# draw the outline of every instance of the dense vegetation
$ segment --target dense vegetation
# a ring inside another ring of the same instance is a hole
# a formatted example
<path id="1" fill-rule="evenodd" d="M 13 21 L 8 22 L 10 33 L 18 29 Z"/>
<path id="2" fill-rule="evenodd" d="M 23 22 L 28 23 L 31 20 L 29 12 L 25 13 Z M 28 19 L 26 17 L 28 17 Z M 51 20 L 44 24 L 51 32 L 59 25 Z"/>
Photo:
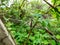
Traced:
<path id="1" fill-rule="evenodd" d="M 43 0 L 45 3 L 42 2 L 42 0 L 29 0 L 31 1 L 25 0 L 14 0 L 11 5 L 8 5 L 9 1 L 10 0 L 1 0 L 0 3 L 1 1 L 0 6 L 0 17 L 6 26 L 9 32 L 15 40 L 17 45 L 60 45 L 60 0 L 51 0 L 51 4 L 47 2 L 50 0 Z"/>

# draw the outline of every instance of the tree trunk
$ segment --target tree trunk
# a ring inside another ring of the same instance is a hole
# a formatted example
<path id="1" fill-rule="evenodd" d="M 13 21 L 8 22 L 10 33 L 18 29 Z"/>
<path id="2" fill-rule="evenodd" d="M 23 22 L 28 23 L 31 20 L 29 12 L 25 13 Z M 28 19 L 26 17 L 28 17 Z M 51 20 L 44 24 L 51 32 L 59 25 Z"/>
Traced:
<path id="1" fill-rule="evenodd" d="M 8 32 L 6 28 L 0 18 L 0 45 L 16 45 L 12 38 Z"/>

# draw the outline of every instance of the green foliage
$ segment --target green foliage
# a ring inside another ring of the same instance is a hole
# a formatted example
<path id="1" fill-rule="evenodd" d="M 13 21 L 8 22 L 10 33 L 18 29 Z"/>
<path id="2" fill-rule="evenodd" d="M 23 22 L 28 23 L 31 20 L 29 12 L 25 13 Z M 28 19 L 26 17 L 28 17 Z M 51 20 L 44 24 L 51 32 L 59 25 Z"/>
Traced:
<path id="1" fill-rule="evenodd" d="M 51 7 L 49 8 L 50 7 L 46 4 L 42 3 L 42 1 L 40 0 L 33 0 L 29 2 L 28 0 L 19 0 L 17 1 L 15 0 L 13 4 L 9 7 L 7 6 L 4 8 L 1 7 L 0 10 L 0 14 L 2 14 L 5 22 L 4 23 L 6 26 L 9 32 L 15 40 L 17 44 L 18 45 L 60 45 L 60 41 L 59 43 L 60 39 L 60 14 L 52 8 Z M 52 0 L 52 2 L 51 2 L 53 5 L 54 6 L 60 11 L 60 6 L 57 5 L 60 5 L 59 1 L 60 2 L 59 0 L 58 1 L 56 0 Z M 52 36 L 49 32 L 53 33 L 55 35 Z M 48 28 L 48 30 L 47 32 L 45 28 Z M 57 43 L 55 39 L 59 40 L 58 41 Z M 4 0 L 1 1 L 3 2 Z"/>

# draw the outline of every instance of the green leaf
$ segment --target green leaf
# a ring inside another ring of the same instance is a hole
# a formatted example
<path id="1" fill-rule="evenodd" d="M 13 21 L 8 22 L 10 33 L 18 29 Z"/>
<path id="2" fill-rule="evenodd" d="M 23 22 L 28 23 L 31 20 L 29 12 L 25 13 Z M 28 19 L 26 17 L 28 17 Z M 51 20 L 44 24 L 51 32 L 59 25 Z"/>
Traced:
<path id="1" fill-rule="evenodd" d="M 60 39 L 60 35 L 56 35 L 56 38 L 59 39 Z"/>
<path id="2" fill-rule="evenodd" d="M 56 45 L 56 42 L 53 40 L 50 41 L 51 45 Z"/>

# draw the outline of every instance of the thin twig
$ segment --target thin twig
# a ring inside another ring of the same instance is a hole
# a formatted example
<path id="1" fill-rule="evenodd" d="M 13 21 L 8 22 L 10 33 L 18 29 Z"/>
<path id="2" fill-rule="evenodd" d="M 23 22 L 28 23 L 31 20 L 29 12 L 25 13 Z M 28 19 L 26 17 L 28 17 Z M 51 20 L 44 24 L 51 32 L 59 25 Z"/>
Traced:
<path id="1" fill-rule="evenodd" d="M 58 9 L 49 3 L 45 0 L 42 0 L 45 2 L 57 12 L 60 14 L 60 10 L 59 12 Z"/>
<path id="2" fill-rule="evenodd" d="M 55 39 L 56 44 L 59 42 L 56 38 L 54 34 L 53 35 L 53 31 L 52 33 L 48 28 L 44 27 L 46 28 L 42 27 L 41 29 L 45 30 L 50 36 L 51 34 L 51 37 L 54 41 Z"/>
<path id="3" fill-rule="evenodd" d="M 32 25 L 32 21 L 33 21 L 31 17 L 30 28 L 30 29 L 28 33 L 27 42 L 28 42 L 30 34 L 31 34 L 33 29 L 37 24 L 39 22 L 36 21 L 34 25 Z M 26 42 L 23 44 L 26 45 Z"/>

